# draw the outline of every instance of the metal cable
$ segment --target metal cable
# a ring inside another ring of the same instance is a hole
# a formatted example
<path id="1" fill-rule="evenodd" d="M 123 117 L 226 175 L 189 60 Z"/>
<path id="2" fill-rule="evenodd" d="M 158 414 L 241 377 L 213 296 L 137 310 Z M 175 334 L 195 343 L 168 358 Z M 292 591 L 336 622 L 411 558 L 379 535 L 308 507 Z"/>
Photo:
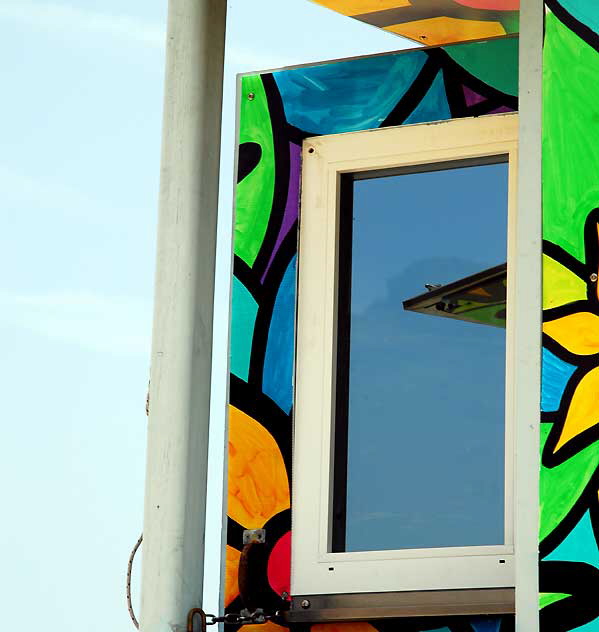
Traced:
<path id="1" fill-rule="evenodd" d="M 131 593 L 131 583 L 132 569 L 135 556 L 143 540 L 143 533 L 142 533 L 133 548 L 129 558 L 127 570 L 126 591 L 127 607 L 132 621 L 136 628 L 139 629 L 139 623 L 135 615 L 132 604 Z"/>
<path id="2" fill-rule="evenodd" d="M 128 611 L 131 619 L 136 628 L 139 629 L 139 623 L 135 615 L 132 604 L 131 593 L 131 585 L 132 569 L 135 556 L 143 540 L 143 533 L 142 533 L 133 548 L 130 555 L 127 568 L 126 587 L 126 595 Z M 145 403 L 145 408 L 146 416 L 149 416 L 150 390 L 150 380 L 148 383 L 148 388 Z"/>

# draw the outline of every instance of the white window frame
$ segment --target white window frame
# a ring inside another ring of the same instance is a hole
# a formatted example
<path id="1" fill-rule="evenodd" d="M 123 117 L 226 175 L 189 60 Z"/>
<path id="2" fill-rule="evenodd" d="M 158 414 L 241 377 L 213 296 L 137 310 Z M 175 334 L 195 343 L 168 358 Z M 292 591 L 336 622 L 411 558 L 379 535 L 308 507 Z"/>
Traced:
<path id="1" fill-rule="evenodd" d="M 298 268 L 297 340 L 295 386 L 292 520 L 293 524 L 291 589 L 293 595 L 316 595 L 515 587 L 514 510 L 516 503 L 514 491 L 514 365 L 526 360 L 514 345 L 518 294 L 525 288 L 516 289 L 516 250 L 518 147 L 518 115 L 512 113 L 311 138 L 304 141 L 303 154 L 300 236 Z M 509 170 L 507 257 L 508 262 L 506 356 L 506 504 L 505 545 L 335 553 L 330 553 L 333 475 L 332 470 L 335 397 L 338 237 L 340 178 L 341 174 L 384 170 L 501 155 L 508 156 Z"/>

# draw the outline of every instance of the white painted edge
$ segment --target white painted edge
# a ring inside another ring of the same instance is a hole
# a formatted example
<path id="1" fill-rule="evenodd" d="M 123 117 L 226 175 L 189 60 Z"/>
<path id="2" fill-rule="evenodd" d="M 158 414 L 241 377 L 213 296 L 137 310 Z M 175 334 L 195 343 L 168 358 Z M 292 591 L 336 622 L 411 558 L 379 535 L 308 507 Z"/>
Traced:
<path id="1" fill-rule="evenodd" d="M 227 314 L 228 328 L 226 351 L 227 355 L 226 362 L 226 397 L 223 403 L 225 424 L 223 445 L 217 448 L 224 450 L 222 481 L 221 530 L 221 562 L 219 582 L 219 612 L 224 612 L 225 602 L 226 557 L 228 514 L 228 472 L 229 468 L 228 455 L 230 400 L 230 375 L 232 314 L 234 267 L 234 244 L 237 176 L 236 169 L 232 175 L 232 209 L 231 228 L 229 236 L 230 252 L 229 268 L 230 272 L 228 281 L 229 287 L 229 301 Z M 241 100 L 243 96 L 241 92 L 242 81 L 239 73 L 236 77 L 236 89 L 234 155 L 233 164 L 235 168 L 238 166 L 239 149 Z M 223 630 L 223 626 L 219 624 L 219 630 Z"/>
<path id="2" fill-rule="evenodd" d="M 330 65 L 343 62 L 348 62 L 372 58 L 413 53 L 416 51 L 426 51 L 438 49 L 446 49 L 466 44 L 483 43 L 500 39 L 514 39 L 518 38 L 518 34 L 512 34 L 490 39 L 488 37 L 474 40 L 470 40 L 452 43 L 440 46 L 426 46 L 412 40 L 406 39 L 406 43 L 412 44 L 404 48 L 400 48 L 388 51 L 384 51 L 375 53 L 338 58 L 333 58 L 321 61 L 315 61 L 302 64 L 295 64 L 274 68 L 249 71 L 238 73 L 237 77 L 242 77 L 297 70 L 315 67 Z"/>
<path id="3" fill-rule="evenodd" d="M 514 401 L 516 421 L 516 522 L 516 632 L 539 632 L 538 548 L 539 528 L 540 425 L 542 294 L 542 191 L 541 187 L 542 169 L 541 137 L 542 114 L 542 57 L 544 18 L 544 3 L 540 0 L 521 0 L 519 67 L 520 154 L 517 241 L 517 264 L 519 273 L 513 284 L 518 295 L 516 319 L 520 322 L 516 335 L 516 344 L 528 361 L 516 364 L 514 378 Z"/>

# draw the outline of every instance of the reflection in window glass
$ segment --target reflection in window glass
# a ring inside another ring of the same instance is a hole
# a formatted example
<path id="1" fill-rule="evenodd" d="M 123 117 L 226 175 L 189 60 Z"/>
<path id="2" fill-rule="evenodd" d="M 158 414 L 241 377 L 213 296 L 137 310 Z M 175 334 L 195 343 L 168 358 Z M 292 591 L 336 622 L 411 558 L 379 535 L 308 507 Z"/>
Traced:
<path id="1" fill-rule="evenodd" d="M 508 164 L 504 163 L 350 181 L 353 204 L 344 210 L 340 239 L 339 345 L 333 551 L 357 551 L 503 544 L 504 540 L 504 437 L 505 329 L 501 327 L 504 305 L 492 304 L 494 326 L 405 309 L 403 302 L 433 290 L 506 262 Z M 503 276 L 490 288 L 481 287 L 480 303 L 493 302 L 491 295 L 504 283 Z"/>

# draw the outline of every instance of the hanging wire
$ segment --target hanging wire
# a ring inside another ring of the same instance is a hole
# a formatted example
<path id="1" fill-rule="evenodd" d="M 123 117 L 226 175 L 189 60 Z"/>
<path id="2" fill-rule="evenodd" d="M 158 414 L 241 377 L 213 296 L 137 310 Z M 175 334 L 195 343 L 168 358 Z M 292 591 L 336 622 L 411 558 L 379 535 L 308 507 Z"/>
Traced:
<path id="1" fill-rule="evenodd" d="M 131 583 L 133 563 L 136 554 L 143 540 L 143 533 L 142 533 L 133 548 L 129 557 L 127 569 L 126 584 L 126 596 L 128 611 L 131 619 L 136 628 L 139 629 L 139 623 L 135 615 L 133 608 L 131 594 Z M 147 393 L 145 401 L 145 408 L 146 416 L 149 416 L 150 392 L 150 382 L 149 380 Z"/>
<path id="2" fill-rule="evenodd" d="M 133 608 L 131 594 L 131 585 L 132 569 L 135 556 L 143 540 L 143 533 L 142 533 L 136 543 L 131 552 L 128 563 L 126 585 L 126 595 L 128 611 L 132 621 L 136 628 L 139 629 L 139 623 L 135 615 Z"/>
<path id="3" fill-rule="evenodd" d="M 201 631 L 205 632 L 207 626 L 223 623 L 226 625 L 264 624 L 273 619 L 279 617 L 280 613 L 268 614 L 259 608 L 252 612 L 246 609 L 243 610 L 239 613 L 228 613 L 222 616 L 207 614 L 200 608 L 194 608 L 189 612 L 187 620 L 187 632 L 193 632 L 194 628 L 194 620 L 199 616 L 201 624 Z M 135 615 L 133 608 L 131 594 L 131 586 L 132 572 L 135 556 L 143 540 L 143 533 L 142 533 L 133 548 L 129 557 L 127 568 L 126 585 L 126 596 L 128 611 L 131 619 L 135 627 L 139 630 L 139 623 Z M 146 398 L 145 407 L 146 415 L 149 416 L 150 396 L 149 384 Z"/>

